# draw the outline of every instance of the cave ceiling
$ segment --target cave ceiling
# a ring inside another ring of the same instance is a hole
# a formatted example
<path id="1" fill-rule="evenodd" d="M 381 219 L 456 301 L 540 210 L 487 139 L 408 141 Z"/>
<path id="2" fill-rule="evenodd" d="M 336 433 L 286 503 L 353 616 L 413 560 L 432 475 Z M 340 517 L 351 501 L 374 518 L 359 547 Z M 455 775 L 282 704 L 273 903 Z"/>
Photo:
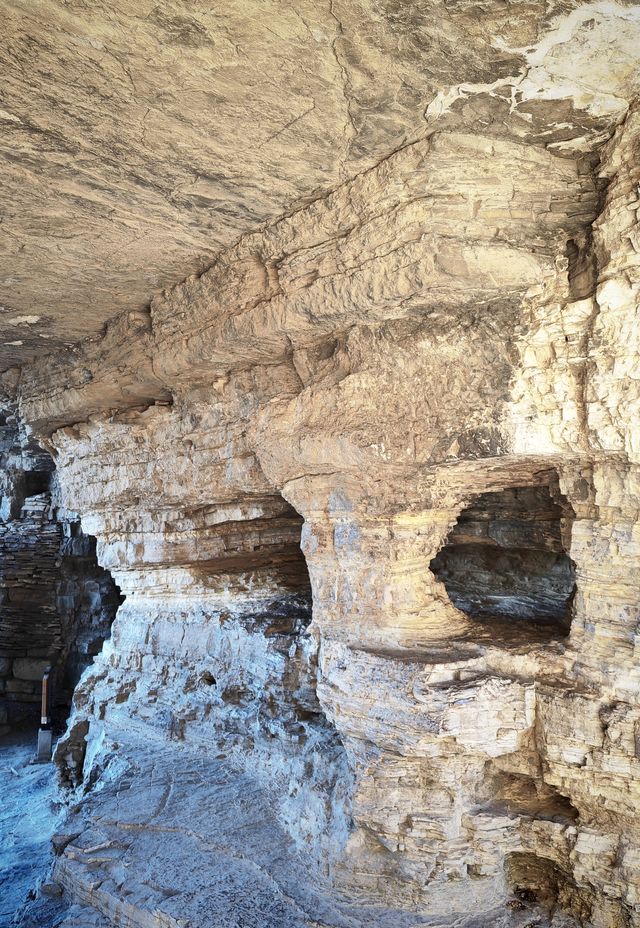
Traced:
<path id="1" fill-rule="evenodd" d="M 637 67 L 640 9 L 637 4 L 530 0 L 514 3 L 503 0 L 327 0 L 229 0 L 221 5 L 201 2 L 95 2 L 88 0 L 1 1 L 0 157 L 3 163 L 0 214 L 0 371 L 100 332 L 106 320 L 123 311 L 144 309 L 156 293 L 211 265 L 220 251 L 255 230 L 329 192 L 416 138 L 462 126 L 549 148 L 561 157 L 578 158 L 596 149 L 625 117 L 629 101 L 639 89 Z"/>

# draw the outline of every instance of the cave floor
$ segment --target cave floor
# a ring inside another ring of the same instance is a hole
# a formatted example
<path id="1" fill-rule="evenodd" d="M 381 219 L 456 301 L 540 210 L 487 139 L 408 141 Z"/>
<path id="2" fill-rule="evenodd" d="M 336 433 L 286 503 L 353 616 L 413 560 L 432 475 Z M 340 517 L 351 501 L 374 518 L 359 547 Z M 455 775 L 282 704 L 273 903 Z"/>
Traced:
<path id="1" fill-rule="evenodd" d="M 101 928 L 105 926 L 193 928 L 363 928 L 410 928 L 451 925 L 467 928 L 486 928 L 488 922 L 475 920 L 472 913 L 450 919 L 432 918 L 428 914 L 368 905 L 361 899 L 338 896 L 329 876 L 313 861 L 306 848 L 297 846 L 279 823 L 271 795 L 251 775 L 232 766 L 224 756 L 195 751 L 189 746 L 144 742 L 126 743 L 125 735 L 100 781 L 100 789 L 89 792 L 61 827 L 70 840 L 55 864 L 54 879 L 64 886 L 64 897 L 55 903 L 44 900 L 34 903 L 22 928 Z M 532 912 L 500 909 L 491 920 L 492 928 L 518 928 L 531 923 Z"/>
<path id="2" fill-rule="evenodd" d="M 270 797 L 254 778 L 229 764 L 225 757 L 208 755 L 182 746 L 170 750 L 159 744 L 121 743 L 113 765 L 102 778 L 102 789 L 87 799 L 65 825 L 65 832 L 76 835 L 57 862 L 56 877 L 75 898 L 98 909 L 111 923 L 146 926 L 151 916 L 159 925 L 192 926 L 241 926 L 245 928 L 311 928 L 325 925 L 352 928 L 368 925 L 403 928 L 432 921 L 396 912 L 366 911 L 335 898 L 304 850 L 297 847 L 278 823 Z"/>
<path id="3" fill-rule="evenodd" d="M 18 732 L 12 732 L 0 740 L 0 927 L 8 926 L 46 875 L 52 860 L 51 839 L 62 813 L 54 764 L 33 764 L 38 729 L 25 728 Z"/>

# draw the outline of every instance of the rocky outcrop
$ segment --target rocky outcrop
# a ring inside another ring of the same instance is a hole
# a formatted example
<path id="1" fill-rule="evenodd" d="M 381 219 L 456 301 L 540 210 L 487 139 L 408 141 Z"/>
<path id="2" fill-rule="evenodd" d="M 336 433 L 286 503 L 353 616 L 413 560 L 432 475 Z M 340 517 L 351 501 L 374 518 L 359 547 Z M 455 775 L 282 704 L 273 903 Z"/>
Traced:
<path id="1" fill-rule="evenodd" d="M 448 131 L 414 143 L 335 192 L 223 253 L 210 270 L 155 299 L 149 316 L 122 317 L 101 341 L 21 371 L 20 414 L 55 456 L 62 505 L 82 514 L 83 529 L 97 538 L 98 557 L 125 595 L 109 641 L 77 689 L 69 731 L 56 752 L 64 782 L 87 796 L 74 811 L 55 871 L 67 894 L 113 924 L 202 924 L 234 918 L 258 925 L 531 924 L 533 919 L 610 928 L 640 924 L 639 685 L 637 662 L 637 336 L 637 152 L 640 118 L 634 111 L 602 151 L 600 161 L 560 158 L 538 145 Z"/>
<path id="2" fill-rule="evenodd" d="M 328 58 L 334 71 L 327 99 L 343 109 L 336 123 L 319 104 L 297 117 L 288 155 L 309 164 L 303 172 L 286 159 L 269 168 L 293 122 L 242 154 L 242 198 L 230 172 L 184 187 L 182 161 L 162 149 L 145 193 L 131 193 L 131 175 L 122 176 L 118 197 L 164 233 L 163 276 L 147 311 L 126 276 L 141 254 L 126 248 L 110 276 L 109 308 L 126 307 L 104 334 L 2 377 L 30 440 L 47 449 L 55 463 L 59 512 L 78 514 L 99 562 L 125 596 L 105 645 L 77 685 L 69 728 L 55 751 L 61 780 L 72 800 L 53 871 L 64 892 L 55 917 L 59 925 L 204 926 L 231 923 L 271 928 L 387 926 L 640 926 L 640 674 L 638 662 L 638 342 L 640 127 L 634 59 L 639 9 L 630 4 L 533 4 L 514 12 L 491 3 L 412 9 L 405 4 L 278 11 L 311 48 L 305 69 L 322 85 Z M 235 10 L 203 27 L 201 15 L 161 14 L 155 8 L 147 19 L 165 34 L 179 75 L 216 39 L 235 56 L 258 34 Z M 208 269 L 160 291 L 203 235 L 200 197 L 224 198 L 229 214 Z M 157 186 L 176 182 L 194 208 L 185 231 L 165 203 L 155 209 Z M 180 81 L 162 68 L 147 80 L 171 83 L 153 119 L 165 119 Z M 383 95 L 375 78 L 392 45 L 402 60 Z M 222 161 L 239 137 L 232 117 L 226 135 L 205 134 Z M 79 46 L 101 52 L 96 74 L 123 61 L 85 37 Z M 440 50 L 425 78 L 420 42 L 426 36 Z M 274 61 L 290 40 L 275 20 Z M 142 144 L 136 151 L 135 177 L 150 169 Z M 74 13 L 59 14 L 68 37 Z M 191 123 L 182 150 L 194 152 Z M 189 92 L 179 110 L 189 124 Z"/>

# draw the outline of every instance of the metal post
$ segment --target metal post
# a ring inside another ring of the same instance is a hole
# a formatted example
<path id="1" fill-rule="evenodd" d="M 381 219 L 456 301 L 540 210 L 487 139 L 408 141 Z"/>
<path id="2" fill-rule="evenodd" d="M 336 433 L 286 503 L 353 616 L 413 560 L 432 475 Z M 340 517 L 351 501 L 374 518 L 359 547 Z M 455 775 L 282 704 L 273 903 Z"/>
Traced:
<path id="1" fill-rule="evenodd" d="M 52 668 L 47 668 L 43 676 L 42 683 L 41 718 L 41 725 L 38 734 L 37 754 L 36 761 L 45 763 L 51 761 L 52 743 L 52 735 L 49 712 L 49 676 Z"/>

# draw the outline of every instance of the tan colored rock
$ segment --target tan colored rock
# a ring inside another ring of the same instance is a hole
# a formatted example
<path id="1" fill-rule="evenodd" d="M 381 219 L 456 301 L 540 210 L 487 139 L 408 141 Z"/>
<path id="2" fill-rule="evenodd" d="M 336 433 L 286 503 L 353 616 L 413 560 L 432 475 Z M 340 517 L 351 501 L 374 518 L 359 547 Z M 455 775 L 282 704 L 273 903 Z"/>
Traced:
<path id="1" fill-rule="evenodd" d="M 549 150 L 572 154 L 593 148 L 625 117 L 629 100 L 640 90 L 635 63 L 640 21 L 635 3 L 529 2 L 513 11 L 497 0 L 483 4 L 481 16 L 473 5 L 432 0 L 407 6 L 388 0 L 333 0 L 325 5 L 300 0 L 294 5 L 275 0 L 230 3 L 213 11 L 206 5 L 174 0 L 164 7 L 147 1 L 86 10 L 49 1 L 37 8 L 25 1 L 3 4 L 5 81 L 0 116 L 3 175 L 2 267 L 0 273 L 2 370 L 94 334 L 117 312 L 139 312 L 164 288 L 202 270 L 243 235 L 330 192 L 440 125 L 550 146 Z M 442 255 L 444 268 L 459 266 L 460 255 Z"/>
<path id="2" fill-rule="evenodd" d="M 638 116 L 633 52 L 639 12 L 634 4 L 572 4 L 543 12 L 533 3 L 512 14 L 461 4 L 425 22 L 422 8 L 333 5 L 326 11 L 277 10 L 282 20 L 301 19 L 313 80 L 323 82 L 324 51 L 340 66 L 342 122 L 328 119 L 301 188 L 290 189 L 289 161 L 246 223 L 228 174 L 217 180 L 232 212 L 212 267 L 154 296 L 148 315 L 130 306 L 97 338 L 9 375 L 25 424 L 55 456 L 62 506 L 77 513 L 124 596 L 110 639 L 77 688 L 68 731 L 55 752 L 63 783 L 79 797 L 54 874 L 72 902 L 90 909 L 88 923 L 203 926 L 236 921 L 271 928 L 312 926 L 570 926 L 640 927 L 640 681 L 637 578 L 640 566 L 637 367 Z M 235 26 L 263 50 L 263 35 L 232 6 L 209 29 L 152 10 L 147 18 L 186 47 L 178 64 L 187 73 L 223 32 L 235 48 Z M 423 34 L 453 52 L 432 80 L 422 121 L 414 39 Z M 243 183 L 262 187 L 273 137 L 260 158 L 247 149 Z M 324 111 L 314 112 L 310 137 L 301 118 L 289 152 L 300 160 Z M 390 81 L 397 93 L 379 99 L 391 46 L 405 55 Z M 195 130 L 187 92 L 183 109 L 189 139 Z M 206 141 L 222 159 L 228 138 Z M 115 310 L 124 277 L 114 271 Z M 175 108 L 173 88 L 160 110 Z"/>

